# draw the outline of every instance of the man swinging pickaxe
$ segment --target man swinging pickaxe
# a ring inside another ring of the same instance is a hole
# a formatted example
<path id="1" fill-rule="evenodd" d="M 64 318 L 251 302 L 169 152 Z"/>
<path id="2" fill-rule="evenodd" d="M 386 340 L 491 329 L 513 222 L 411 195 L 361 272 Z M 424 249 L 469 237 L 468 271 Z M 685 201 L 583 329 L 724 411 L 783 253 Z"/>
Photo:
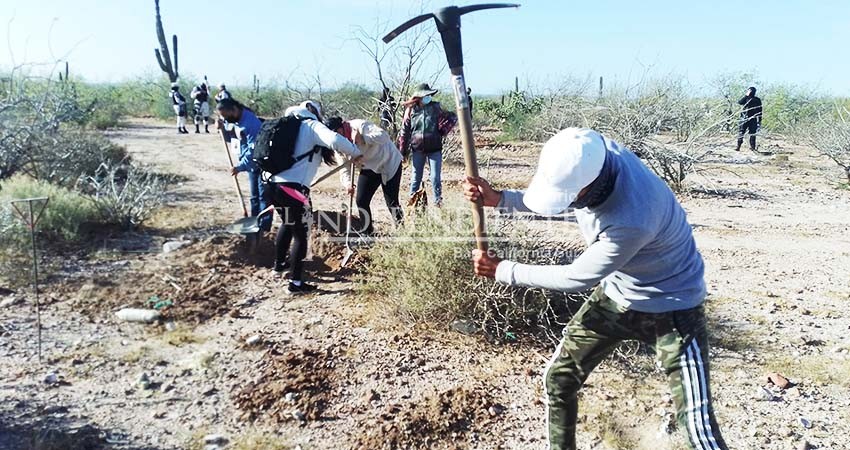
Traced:
<path id="1" fill-rule="evenodd" d="M 460 29 L 460 17 L 467 13 L 484 9 L 518 7 L 518 4 L 481 4 L 462 7 L 453 6 L 440 9 L 435 12 L 418 16 L 402 24 L 383 38 L 384 43 L 388 43 L 410 28 L 433 17 L 441 36 L 452 78 L 453 89 L 455 97 L 464 154 L 466 173 L 468 177 L 478 177 L 478 169 L 473 139 L 471 114 L 468 95 L 464 78 L 462 45 Z M 487 252 L 488 246 L 482 201 L 480 199 L 473 205 L 473 212 L 474 230 L 477 248 L 482 251 Z"/>

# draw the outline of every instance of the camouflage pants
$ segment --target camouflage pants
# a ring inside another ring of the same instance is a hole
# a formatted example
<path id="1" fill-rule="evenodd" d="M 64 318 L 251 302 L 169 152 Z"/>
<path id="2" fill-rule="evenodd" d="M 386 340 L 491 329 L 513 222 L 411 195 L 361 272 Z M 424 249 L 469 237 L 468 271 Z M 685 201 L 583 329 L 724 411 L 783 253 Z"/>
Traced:
<path id="1" fill-rule="evenodd" d="M 571 320 L 564 331 L 564 336 L 544 373 L 544 386 L 547 397 L 547 419 L 549 448 L 555 450 L 576 450 L 575 433 L 578 409 L 577 393 L 592 370 L 614 350 L 618 343 L 624 340 L 639 340 L 652 346 L 666 373 L 677 411 L 678 426 L 686 433 L 691 448 L 710 450 L 727 449 L 715 419 L 709 386 L 708 346 L 705 317 L 702 306 L 693 309 L 657 314 L 643 313 L 626 309 L 613 301 L 599 287 Z"/>

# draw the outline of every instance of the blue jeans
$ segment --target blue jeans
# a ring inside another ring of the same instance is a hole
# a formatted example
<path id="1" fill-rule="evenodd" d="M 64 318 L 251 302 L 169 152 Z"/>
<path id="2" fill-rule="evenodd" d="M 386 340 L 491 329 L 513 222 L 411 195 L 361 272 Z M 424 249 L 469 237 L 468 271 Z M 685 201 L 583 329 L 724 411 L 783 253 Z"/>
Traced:
<path id="1" fill-rule="evenodd" d="M 266 186 L 261 177 L 261 171 L 247 171 L 250 190 L 250 207 L 251 215 L 255 216 L 267 207 L 265 191 Z M 265 213 L 259 220 L 259 226 L 261 230 L 267 232 L 271 230 L 272 218 L 273 214 Z"/>
<path id="2" fill-rule="evenodd" d="M 429 163 L 430 171 L 430 180 L 432 185 L 435 205 L 439 205 L 442 200 L 441 169 L 442 163 L 442 151 L 430 152 L 432 153 L 416 152 L 412 152 L 412 163 L 414 168 L 413 175 L 410 186 L 410 195 L 419 190 L 422 181 L 424 168 L 426 161 Z"/>

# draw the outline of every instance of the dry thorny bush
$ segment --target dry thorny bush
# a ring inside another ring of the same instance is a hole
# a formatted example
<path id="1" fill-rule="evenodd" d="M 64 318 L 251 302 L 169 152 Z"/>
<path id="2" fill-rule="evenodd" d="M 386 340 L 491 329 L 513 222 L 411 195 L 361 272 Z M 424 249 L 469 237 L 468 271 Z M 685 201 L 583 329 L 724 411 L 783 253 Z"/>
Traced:
<path id="1" fill-rule="evenodd" d="M 117 224 L 126 229 L 133 229 L 149 218 L 160 207 L 164 200 L 164 190 L 166 183 L 166 178 L 131 164 L 115 164 L 103 163 L 87 181 L 94 202 L 101 217 L 104 222 Z"/>
<path id="2" fill-rule="evenodd" d="M 807 127 L 808 131 L 805 135 L 805 140 L 824 156 L 830 159 L 843 169 L 847 178 L 847 182 L 850 183 L 850 123 L 847 118 L 850 113 L 844 108 L 836 107 L 834 113 L 827 115 L 821 115 L 815 123 Z"/>
<path id="3" fill-rule="evenodd" d="M 69 85 L 48 81 L 38 82 L 25 78 L 10 76 L 8 83 L 0 93 L 0 122 L 4 123 L 0 131 L 0 179 L 8 179 L 19 171 L 37 170 L 39 163 L 43 161 L 47 149 L 51 147 L 51 141 L 58 138 L 62 131 L 63 124 L 77 123 L 87 115 L 87 108 L 78 101 L 76 91 Z"/>
<path id="4" fill-rule="evenodd" d="M 468 233 L 469 216 L 463 213 L 451 213 L 445 208 L 435 215 L 408 218 L 407 224 L 389 239 L 380 241 L 370 250 L 369 266 L 359 287 L 363 296 L 376 306 L 375 310 L 385 316 L 388 306 L 396 317 L 408 322 L 419 322 L 445 326 L 459 320 L 469 324 L 470 331 L 481 330 L 490 338 L 499 341 L 515 339 L 517 331 L 541 338 L 556 338 L 570 312 L 569 308 L 585 298 L 584 294 L 567 294 L 510 286 L 472 275 L 470 256 L 471 246 Z M 501 256 L 514 257 L 524 262 L 542 264 L 565 263 L 578 252 L 582 244 L 555 242 L 548 241 L 542 232 L 535 231 L 515 221 L 505 221 L 496 229 L 490 230 L 491 247 Z M 544 251 L 553 248 L 561 250 L 557 252 Z"/>
<path id="5" fill-rule="evenodd" d="M 149 172 L 131 163 L 125 149 L 112 143 L 97 132 L 87 130 L 84 126 L 92 108 L 81 103 L 74 83 L 30 78 L 13 70 L 0 96 L 0 119 L 4 125 L 0 129 L 0 180 L 7 180 L 18 173 L 33 179 L 78 191 L 91 197 L 103 222 L 133 228 L 149 217 L 164 199 L 164 189 L 167 179 Z"/>
<path id="6" fill-rule="evenodd" d="M 576 126 L 596 129 L 634 152 L 676 192 L 684 191 L 686 177 L 707 170 L 703 164 L 713 155 L 716 148 L 726 143 L 717 137 L 725 132 L 724 127 L 732 118 L 720 100 L 697 100 L 689 96 L 686 86 L 678 79 L 664 79 L 653 82 L 642 82 L 624 89 L 613 89 L 595 99 L 588 95 L 588 84 L 568 83 L 544 97 L 543 107 L 523 129 L 523 137 L 543 142 L 563 128 Z"/>

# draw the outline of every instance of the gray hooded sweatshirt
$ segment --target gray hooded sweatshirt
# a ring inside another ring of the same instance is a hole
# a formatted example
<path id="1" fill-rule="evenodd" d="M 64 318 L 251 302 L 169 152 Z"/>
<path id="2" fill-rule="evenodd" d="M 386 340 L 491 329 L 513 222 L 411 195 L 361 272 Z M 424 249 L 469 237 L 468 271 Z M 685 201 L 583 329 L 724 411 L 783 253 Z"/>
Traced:
<path id="1" fill-rule="evenodd" d="M 617 303 L 631 310 L 650 313 L 660 313 L 691 308 L 701 305 L 706 294 L 703 260 L 697 249 L 685 212 L 667 185 L 644 165 L 632 152 L 612 141 L 606 139 L 610 159 L 616 176 L 614 187 L 609 197 L 596 207 L 575 210 L 575 215 L 580 231 L 589 247 L 570 265 L 531 265 L 505 260 L 498 265 L 496 279 L 502 283 L 567 292 L 585 291 L 600 283 L 606 295 Z M 522 202 L 523 192 L 505 190 L 498 208 L 506 213 L 531 212 Z"/>

